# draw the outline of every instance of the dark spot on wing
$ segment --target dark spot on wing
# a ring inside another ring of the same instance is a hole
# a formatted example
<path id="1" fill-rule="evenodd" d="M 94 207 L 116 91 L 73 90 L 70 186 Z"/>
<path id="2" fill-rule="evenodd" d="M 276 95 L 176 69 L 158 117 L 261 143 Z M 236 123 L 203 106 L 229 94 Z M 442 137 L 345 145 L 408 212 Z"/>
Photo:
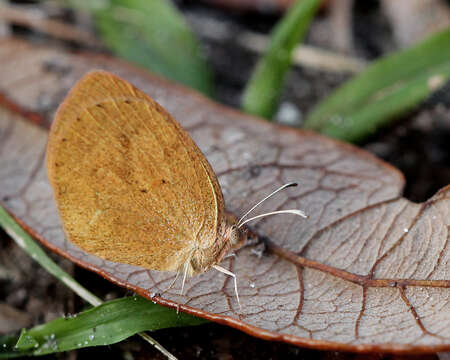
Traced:
<path id="1" fill-rule="evenodd" d="M 119 140 L 122 146 L 122 147 L 127 148 L 129 148 L 130 143 L 130 139 L 124 134 L 122 134 L 119 136 Z"/>

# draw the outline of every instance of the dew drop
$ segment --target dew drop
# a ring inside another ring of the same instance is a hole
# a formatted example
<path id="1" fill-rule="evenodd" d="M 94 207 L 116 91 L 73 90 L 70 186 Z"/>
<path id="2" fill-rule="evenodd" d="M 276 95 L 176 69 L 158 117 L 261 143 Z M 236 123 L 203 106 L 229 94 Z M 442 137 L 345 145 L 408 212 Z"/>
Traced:
<path id="1" fill-rule="evenodd" d="M 279 109 L 275 117 L 279 122 L 286 124 L 294 124 L 300 122 L 301 117 L 301 113 L 300 113 L 298 108 L 293 104 L 289 102 L 284 102 L 280 104 Z"/>
<path id="2" fill-rule="evenodd" d="M 250 283 L 249 287 L 250 285 L 250 288 L 255 288 L 255 284 L 254 283 Z"/>
<path id="3" fill-rule="evenodd" d="M 248 160 L 252 159 L 253 155 L 249 152 L 248 151 L 244 151 L 241 155 L 243 159 L 248 161 Z"/>
<path id="4" fill-rule="evenodd" d="M 92 334 L 90 335 L 89 336 L 89 340 L 92 341 L 94 340 L 95 336 L 96 335 Z"/>
<path id="5" fill-rule="evenodd" d="M 409 230 L 408 228 L 404 228 L 403 230 L 406 234 L 407 232 L 408 234 Z"/>
<path id="6" fill-rule="evenodd" d="M 251 249 L 251 254 L 256 256 L 258 258 L 262 258 L 263 254 L 263 249 Z"/>

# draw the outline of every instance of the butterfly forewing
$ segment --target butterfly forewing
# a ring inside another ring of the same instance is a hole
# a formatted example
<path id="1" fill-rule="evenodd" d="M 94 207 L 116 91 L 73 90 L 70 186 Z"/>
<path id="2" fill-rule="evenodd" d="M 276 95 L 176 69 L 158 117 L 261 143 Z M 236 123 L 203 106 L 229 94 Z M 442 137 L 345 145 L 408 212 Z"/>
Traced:
<path id="1" fill-rule="evenodd" d="M 50 134 L 47 155 L 48 172 L 59 212 L 67 238 L 84 250 L 107 260 L 159 270 L 178 270 L 187 260 L 195 247 L 208 247 L 213 244 L 224 217 L 223 198 L 216 178 L 209 164 L 189 136 L 164 109 L 146 95 L 123 80 L 105 72 L 95 72 L 87 75 L 75 86 L 57 112 Z"/>

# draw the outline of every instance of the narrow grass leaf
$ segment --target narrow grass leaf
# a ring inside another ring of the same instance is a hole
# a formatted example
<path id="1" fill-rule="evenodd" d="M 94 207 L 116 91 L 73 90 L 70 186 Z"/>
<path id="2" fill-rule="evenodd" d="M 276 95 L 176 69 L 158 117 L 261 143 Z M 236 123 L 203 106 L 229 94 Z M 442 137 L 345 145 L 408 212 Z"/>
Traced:
<path id="1" fill-rule="evenodd" d="M 87 347 L 113 344 L 123 340 L 137 333 L 148 330 L 157 330 L 162 328 L 197 325 L 208 321 L 182 313 L 178 313 L 174 310 L 160 306 L 140 297 L 128 297 L 110 301 L 82 312 L 77 315 L 57 319 L 46 324 L 40 325 L 28 330 L 23 330 L 16 344 L 14 352 L 23 355 L 42 355 Z"/>
<path id="2" fill-rule="evenodd" d="M 7 212 L 1 205 L 0 208 L 0 225 L 5 231 L 16 243 L 19 246 L 45 269 L 65 284 L 81 297 L 93 305 L 98 305 L 102 303 L 100 299 L 77 283 L 75 279 L 57 265 L 41 248 L 31 237 Z"/>
<path id="3" fill-rule="evenodd" d="M 2 206 L 0 206 L 0 225 L 5 231 L 21 248 L 44 268 L 71 289 L 78 295 L 86 301 L 95 306 L 102 304 L 101 300 L 81 285 L 72 277 L 62 269 L 51 259 L 46 254 L 24 229 L 14 220 Z M 20 340 L 20 355 L 17 355 L 18 351 L 12 344 L 14 339 L 14 345 L 17 341 L 16 337 L 8 335 L 0 338 L 0 358 L 10 358 L 24 355 L 24 351 L 33 354 L 40 348 L 39 337 L 37 339 L 24 330 L 21 335 Z M 148 307 L 148 311 L 152 312 L 152 316 L 157 317 L 152 319 L 153 323 L 162 324 L 169 324 L 167 313 L 173 311 L 145 300 Z M 183 314 L 183 316 L 174 321 L 175 326 L 181 326 L 176 323 L 184 325 L 182 326 L 195 325 L 206 322 L 205 320 Z M 145 333 L 140 332 L 137 334 L 164 354 L 168 358 L 175 358 L 170 354 L 161 345 Z M 123 319 L 119 318 L 116 326 L 119 327 Z M 51 340 L 53 332 L 51 332 L 47 340 Z M 61 351 L 59 347 L 53 348 L 56 351 Z M 71 323 L 63 322 L 70 327 Z M 47 342 L 46 347 L 51 343 Z M 160 310 L 155 309 L 160 307 Z M 170 325 L 165 326 L 170 328 Z M 89 344 L 83 344 L 89 346 Z"/>
<path id="4" fill-rule="evenodd" d="M 208 95 L 212 95 L 212 79 L 211 72 L 199 43 L 183 16 L 171 2 L 166 0 L 113 0 L 106 2 L 80 2 L 72 0 L 66 1 L 68 5 L 91 13 L 102 39 L 111 50 L 121 57 L 145 67 L 168 78 L 196 89 Z"/>
<path id="5" fill-rule="evenodd" d="M 8 359 L 15 358 L 23 356 L 23 354 L 16 351 L 15 348 L 18 339 L 17 336 L 13 335 L 2 335 L 4 336 L 0 336 L 0 359 Z"/>
<path id="6" fill-rule="evenodd" d="M 364 72 L 347 82 L 319 104 L 308 114 L 305 124 L 306 128 L 315 130 L 336 138 L 356 142 L 373 133 L 380 127 L 389 123 L 411 110 L 435 91 L 442 87 L 448 80 L 450 76 L 450 30 L 445 30 L 408 49 L 385 57 L 377 61 L 367 68 Z"/>
<path id="7" fill-rule="evenodd" d="M 273 31 L 271 37 L 271 41 L 265 54 L 258 62 L 249 82 L 246 87 L 242 101 L 242 109 L 249 113 L 270 119 L 274 114 L 278 106 L 280 96 L 283 89 L 284 80 L 287 72 L 290 69 L 292 53 L 296 45 L 302 40 L 306 33 L 310 23 L 320 3 L 320 0 L 298 0 L 290 9 Z"/>

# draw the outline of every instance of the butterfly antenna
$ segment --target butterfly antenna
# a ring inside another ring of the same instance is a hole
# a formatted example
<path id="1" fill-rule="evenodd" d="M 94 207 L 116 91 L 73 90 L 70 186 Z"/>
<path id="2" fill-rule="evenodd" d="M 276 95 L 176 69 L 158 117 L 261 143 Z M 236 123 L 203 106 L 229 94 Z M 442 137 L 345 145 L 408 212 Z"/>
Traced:
<path id="1" fill-rule="evenodd" d="M 237 283 L 237 279 L 235 274 L 228 270 L 218 265 L 211 266 L 220 272 L 221 272 L 234 278 L 234 282 L 235 292 L 236 298 L 239 305 L 240 310 L 242 310 L 242 308 L 239 297 L 238 292 Z"/>
<path id="2" fill-rule="evenodd" d="M 253 217 L 250 218 L 241 223 L 238 227 L 240 228 L 240 227 L 249 222 L 256 219 L 272 215 L 287 213 L 294 214 L 300 216 L 304 218 L 308 218 L 308 217 L 303 211 L 295 209 L 292 209 L 288 210 L 282 210 L 266 213 Z"/>
<path id="3" fill-rule="evenodd" d="M 238 229 L 243 223 L 242 222 L 245 217 L 261 204 L 268 199 L 280 191 L 284 190 L 286 188 L 291 187 L 299 185 L 298 184 L 294 182 L 290 182 L 290 183 L 285 184 L 280 187 L 264 198 L 255 205 L 242 216 L 239 220 L 237 224 Z"/>

